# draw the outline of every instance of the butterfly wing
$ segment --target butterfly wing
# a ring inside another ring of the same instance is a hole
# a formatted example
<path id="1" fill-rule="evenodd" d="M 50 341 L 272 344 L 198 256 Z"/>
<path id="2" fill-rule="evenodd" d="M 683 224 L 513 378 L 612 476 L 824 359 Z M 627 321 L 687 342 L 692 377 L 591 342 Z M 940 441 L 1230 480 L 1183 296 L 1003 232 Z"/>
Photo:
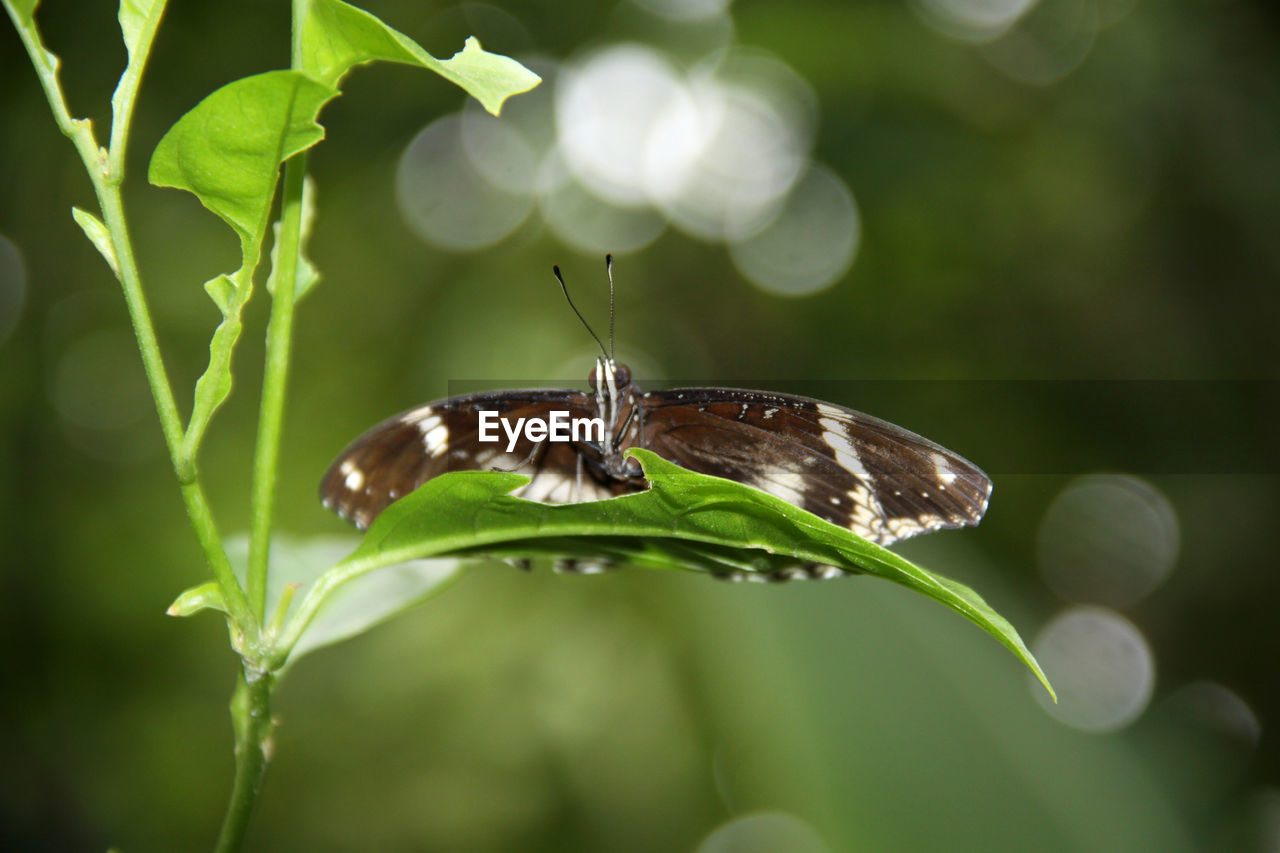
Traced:
<path id="1" fill-rule="evenodd" d="M 552 410 L 568 412 L 571 419 L 594 416 L 594 400 L 584 393 L 565 390 L 531 390 L 479 393 L 432 402 L 387 419 L 353 441 L 334 461 L 320 483 L 320 497 L 325 506 L 365 530 L 383 509 L 432 478 L 451 470 L 505 470 L 528 474 L 532 481 L 514 494 L 530 499 L 556 503 L 601 499 L 614 492 L 585 470 L 576 444 L 547 441 L 536 444 L 521 435 L 508 453 L 508 437 L 499 425 L 497 442 L 481 442 L 479 412 L 491 410 L 510 423 L 519 418 L 546 418 Z"/>
<path id="2" fill-rule="evenodd" d="M 874 542 L 886 545 L 926 531 L 977 524 L 986 510 L 992 485 L 986 475 L 970 462 L 932 441 L 869 415 L 807 398 L 772 393 L 718 388 L 693 388 L 651 392 L 643 396 L 644 447 L 691 470 L 739 481 L 775 495 Z"/>

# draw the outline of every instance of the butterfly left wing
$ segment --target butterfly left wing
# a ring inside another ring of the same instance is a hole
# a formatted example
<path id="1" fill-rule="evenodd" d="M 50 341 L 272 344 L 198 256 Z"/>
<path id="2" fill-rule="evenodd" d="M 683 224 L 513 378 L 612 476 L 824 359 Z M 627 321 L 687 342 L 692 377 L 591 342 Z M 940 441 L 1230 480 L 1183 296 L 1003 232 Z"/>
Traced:
<path id="1" fill-rule="evenodd" d="M 325 506 L 365 530 L 383 509 L 430 479 L 447 471 L 496 469 L 529 474 L 531 482 L 513 494 L 533 500 L 559 503 L 599 499 L 614 493 L 583 468 L 582 457 L 572 443 L 544 441 L 536 446 L 522 434 L 508 453 L 508 438 L 501 427 L 497 427 L 498 442 L 480 442 L 479 412 L 490 411 L 507 420 L 533 417 L 546 418 L 552 410 L 568 411 L 570 418 L 589 417 L 593 413 L 591 397 L 581 392 L 565 390 L 532 390 L 480 393 L 436 401 L 389 418 L 354 440 L 334 461 L 320 483 L 320 497 Z"/>
<path id="2" fill-rule="evenodd" d="M 986 510 L 992 483 L 975 465 L 936 443 L 880 419 L 809 398 L 774 393 L 718 388 L 688 388 L 646 393 L 642 398 L 644 447 L 691 470 L 732 479 L 762 489 L 883 546 L 931 530 L 977 524 Z"/>

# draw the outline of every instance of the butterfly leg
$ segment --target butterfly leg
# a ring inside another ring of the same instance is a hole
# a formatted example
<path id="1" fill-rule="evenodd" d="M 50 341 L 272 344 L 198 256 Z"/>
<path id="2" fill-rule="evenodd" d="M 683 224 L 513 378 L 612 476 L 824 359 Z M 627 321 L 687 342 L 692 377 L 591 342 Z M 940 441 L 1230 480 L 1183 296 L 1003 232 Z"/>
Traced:
<path id="1" fill-rule="evenodd" d="M 576 454 L 576 474 L 574 490 L 573 491 L 572 502 L 576 503 L 580 501 L 582 496 L 583 474 L 585 461 L 582 453 Z"/>
<path id="2" fill-rule="evenodd" d="M 491 466 L 489 470 L 504 472 L 513 472 L 518 470 L 533 462 L 535 458 L 543 449 L 548 440 L 544 439 L 535 444 L 528 455 L 521 461 L 512 466 L 508 467 L 496 465 Z"/>

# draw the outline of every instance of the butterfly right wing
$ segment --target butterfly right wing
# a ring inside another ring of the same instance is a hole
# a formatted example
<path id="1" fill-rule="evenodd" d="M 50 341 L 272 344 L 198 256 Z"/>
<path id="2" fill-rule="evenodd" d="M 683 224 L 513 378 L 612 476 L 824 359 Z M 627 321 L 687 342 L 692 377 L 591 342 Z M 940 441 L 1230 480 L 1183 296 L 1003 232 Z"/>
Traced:
<path id="1" fill-rule="evenodd" d="M 479 412 L 491 411 L 508 420 L 531 417 L 546 418 L 552 410 L 567 411 L 571 419 L 594 416 L 594 399 L 585 393 L 567 390 L 527 390 L 478 393 L 436 401 L 393 416 L 355 439 L 334 461 L 321 481 L 319 492 L 323 505 L 365 530 L 385 508 L 429 480 L 447 471 L 498 469 L 528 474 L 532 482 L 512 494 L 534 500 L 556 503 L 601 499 L 614 492 L 584 471 L 578 449 L 572 443 L 545 441 L 536 446 L 521 434 L 512 450 L 507 452 L 508 438 L 500 424 L 497 428 L 498 442 L 480 442 Z"/>

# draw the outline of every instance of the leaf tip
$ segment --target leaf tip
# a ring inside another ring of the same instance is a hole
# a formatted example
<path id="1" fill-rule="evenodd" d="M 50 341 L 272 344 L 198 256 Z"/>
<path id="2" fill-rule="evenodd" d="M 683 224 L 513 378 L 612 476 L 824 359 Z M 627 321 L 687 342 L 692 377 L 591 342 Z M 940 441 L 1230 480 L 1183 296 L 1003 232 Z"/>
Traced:
<path id="1" fill-rule="evenodd" d="M 506 100 L 512 96 L 529 91 L 541 83 L 541 77 L 513 58 L 485 51 L 475 35 L 466 38 L 463 48 L 442 64 L 463 75 L 463 79 L 454 80 L 476 98 L 491 115 L 498 116 Z"/>
<path id="2" fill-rule="evenodd" d="M 216 582 L 208 582 L 203 584 L 187 589 L 176 598 L 166 611 L 166 615 L 178 617 L 186 617 L 207 609 L 228 612 L 220 588 Z"/>

